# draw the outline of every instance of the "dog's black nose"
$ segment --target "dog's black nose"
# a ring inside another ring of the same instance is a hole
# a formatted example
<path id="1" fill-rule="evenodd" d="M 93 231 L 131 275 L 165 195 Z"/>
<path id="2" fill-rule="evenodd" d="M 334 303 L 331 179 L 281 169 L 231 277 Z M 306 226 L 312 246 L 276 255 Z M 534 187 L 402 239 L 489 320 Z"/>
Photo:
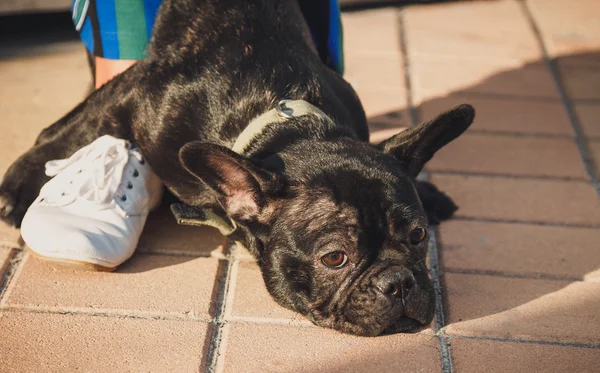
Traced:
<path id="1" fill-rule="evenodd" d="M 415 284 L 415 279 L 412 273 L 406 269 L 395 267 L 388 269 L 379 274 L 374 284 L 375 286 L 383 295 L 398 298 L 406 297 Z"/>

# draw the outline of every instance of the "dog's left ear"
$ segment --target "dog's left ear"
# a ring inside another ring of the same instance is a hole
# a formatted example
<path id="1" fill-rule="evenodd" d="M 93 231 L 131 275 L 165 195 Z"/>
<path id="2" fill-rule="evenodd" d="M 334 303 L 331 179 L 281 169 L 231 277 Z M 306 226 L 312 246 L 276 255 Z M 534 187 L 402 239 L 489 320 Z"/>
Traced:
<path id="1" fill-rule="evenodd" d="M 384 141 L 378 145 L 379 149 L 394 156 L 406 166 L 408 174 L 415 179 L 427 161 L 429 161 L 438 150 L 459 136 L 470 126 L 473 121 L 475 114 L 474 108 L 470 105 L 466 104 L 462 104 L 451 109 L 432 120 L 407 129 L 400 133 Z"/>
<path id="2" fill-rule="evenodd" d="M 213 144 L 196 141 L 184 145 L 179 152 L 180 161 L 186 170 L 199 179 L 207 186 L 217 193 L 218 197 L 228 214 L 235 218 L 243 220 L 250 220 L 259 214 L 269 196 L 275 193 L 283 183 L 277 175 L 268 171 L 252 160 L 236 153 L 227 148 Z"/>

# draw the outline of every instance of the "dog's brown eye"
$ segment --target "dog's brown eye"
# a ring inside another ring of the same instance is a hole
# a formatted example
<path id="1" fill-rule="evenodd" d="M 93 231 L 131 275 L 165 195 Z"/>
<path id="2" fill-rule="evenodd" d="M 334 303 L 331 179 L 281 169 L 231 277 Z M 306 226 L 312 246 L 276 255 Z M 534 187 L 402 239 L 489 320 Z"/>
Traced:
<path id="1" fill-rule="evenodd" d="M 416 245 L 420 243 L 425 239 L 426 235 L 426 229 L 421 227 L 417 227 L 419 228 L 414 228 L 410 234 L 410 240 L 411 244 Z"/>
<path id="2" fill-rule="evenodd" d="M 348 259 L 346 254 L 340 251 L 334 251 L 323 256 L 321 259 L 324 264 L 329 267 L 336 268 L 340 268 L 346 264 L 347 260 Z"/>

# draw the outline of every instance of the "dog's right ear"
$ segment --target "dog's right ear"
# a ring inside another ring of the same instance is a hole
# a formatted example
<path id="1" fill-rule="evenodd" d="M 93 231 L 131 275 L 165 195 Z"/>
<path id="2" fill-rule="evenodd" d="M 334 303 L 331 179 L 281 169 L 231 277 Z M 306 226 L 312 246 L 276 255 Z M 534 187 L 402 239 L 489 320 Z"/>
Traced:
<path id="1" fill-rule="evenodd" d="M 396 135 L 384 141 L 378 145 L 379 149 L 394 156 L 398 160 L 403 163 L 410 177 L 415 179 L 427 161 L 429 161 L 438 150 L 459 136 L 470 126 L 474 119 L 475 112 L 472 106 L 467 104 L 461 104 L 439 115 L 431 121 L 425 122 L 407 129 Z"/>
<path id="2" fill-rule="evenodd" d="M 250 159 L 236 153 L 227 148 L 213 144 L 196 141 L 184 145 L 179 152 L 179 158 L 184 168 L 218 194 L 219 199 L 228 214 L 235 218 L 242 220 L 250 220 L 258 215 L 269 195 L 280 189 L 282 183 L 277 175 L 266 170 Z"/>

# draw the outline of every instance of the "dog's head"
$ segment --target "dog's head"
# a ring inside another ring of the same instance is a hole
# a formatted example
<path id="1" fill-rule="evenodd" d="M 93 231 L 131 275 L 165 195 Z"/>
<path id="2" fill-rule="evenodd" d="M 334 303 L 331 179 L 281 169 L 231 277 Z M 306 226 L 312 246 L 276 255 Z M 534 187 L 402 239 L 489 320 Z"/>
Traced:
<path id="1" fill-rule="evenodd" d="M 460 105 L 430 121 L 408 129 L 375 146 L 350 140 L 323 142 L 301 141 L 262 161 L 251 160 L 220 146 L 201 143 L 188 143 L 179 154 L 185 167 L 216 192 L 224 208 L 245 235 L 246 244 L 255 253 L 269 292 L 280 304 L 303 314 L 316 324 L 349 333 L 369 336 L 411 330 L 431 322 L 435 307 L 434 293 L 426 264 L 428 237 L 426 216 L 416 191 L 414 181 L 426 162 L 442 147 L 466 130 L 474 118 L 474 109 L 468 105 Z"/>

